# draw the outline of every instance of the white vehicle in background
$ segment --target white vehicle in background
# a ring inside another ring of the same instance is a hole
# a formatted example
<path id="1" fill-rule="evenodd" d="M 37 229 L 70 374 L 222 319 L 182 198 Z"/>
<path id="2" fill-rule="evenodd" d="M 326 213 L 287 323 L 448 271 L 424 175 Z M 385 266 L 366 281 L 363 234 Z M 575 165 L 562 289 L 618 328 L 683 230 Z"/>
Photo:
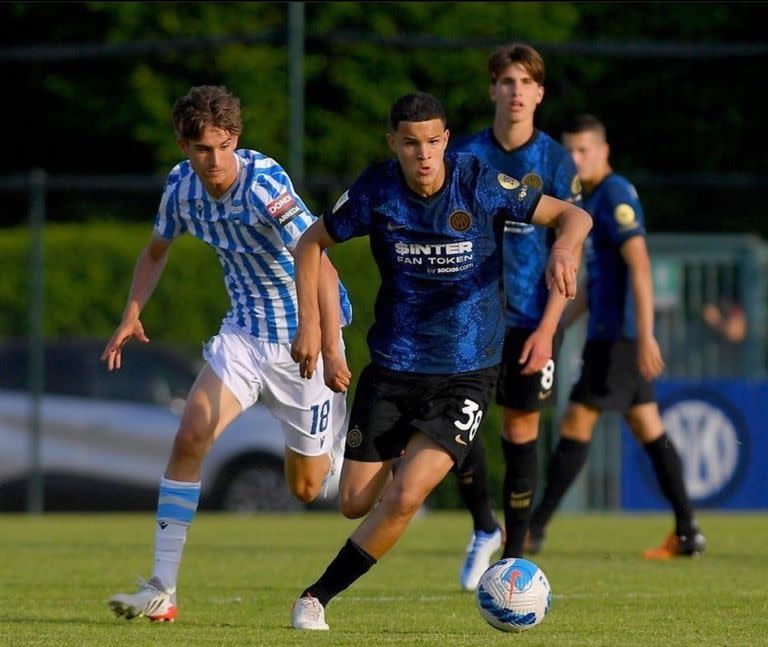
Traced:
<path id="1" fill-rule="evenodd" d="M 200 368 L 194 361 L 154 342 L 147 345 L 133 343 L 124 350 L 122 369 L 110 373 L 99 359 L 106 342 L 95 339 L 61 339 L 44 341 L 44 391 L 41 403 L 40 465 L 44 480 L 44 510 L 146 510 L 155 508 L 159 480 L 163 474 L 178 425 L 185 398 Z M 267 409 L 258 404 L 241 414 L 219 437 L 203 463 L 200 508 L 242 512 L 285 511 L 336 506 L 335 498 L 320 498 L 308 507 L 295 499 L 286 485 L 283 467 L 283 438 L 280 424 Z M 25 510 L 30 470 L 30 427 L 31 401 L 28 389 L 28 348 L 25 340 L 0 341 L 0 511 Z M 338 473 L 328 492 L 338 492 Z"/>

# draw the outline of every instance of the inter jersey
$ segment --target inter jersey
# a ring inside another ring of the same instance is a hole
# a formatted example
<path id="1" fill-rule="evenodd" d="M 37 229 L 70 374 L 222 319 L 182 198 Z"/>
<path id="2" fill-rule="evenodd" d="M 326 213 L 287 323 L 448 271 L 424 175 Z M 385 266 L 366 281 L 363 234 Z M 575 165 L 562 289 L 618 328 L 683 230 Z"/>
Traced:
<path id="1" fill-rule="evenodd" d="M 457 141 L 451 150 L 472 152 L 487 164 L 519 180 L 525 185 L 539 190 L 543 193 L 581 206 L 581 188 L 576 169 L 571 156 L 561 145 L 545 133 L 537 130 L 525 145 L 507 152 L 494 137 L 492 129 L 488 128 L 474 135 Z M 535 329 L 542 318 L 549 294 L 545 280 L 545 271 L 555 234 L 551 229 L 514 221 L 506 223 L 504 234 L 504 273 L 506 322 L 509 326 Z"/>
<path id="2" fill-rule="evenodd" d="M 620 252 L 621 245 L 631 237 L 645 234 L 643 210 L 634 186 L 624 177 L 612 172 L 597 185 L 590 195 L 585 195 L 585 209 L 593 216 L 593 227 L 585 245 L 585 252 L 588 275 L 588 290 L 589 318 L 587 338 L 615 340 L 622 337 L 634 339 L 636 335 L 635 309 L 627 266 Z"/>
<path id="3" fill-rule="evenodd" d="M 239 169 L 236 181 L 222 197 L 214 198 L 209 195 L 187 160 L 176 165 L 168 176 L 155 222 L 155 233 L 168 240 L 187 232 L 214 247 L 222 268 L 231 306 L 223 320 L 237 326 L 259 339 L 275 343 L 289 343 L 295 335 L 298 309 L 294 277 L 294 262 L 291 251 L 301 235 L 315 218 L 295 192 L 289 176 L 275 160 L 253 150 L 237 150 L 236 154 Z M 351 321 L 351 306 L 344 286 L 339 284 L 342 325 Z"/>
<path id="4" fill-rule="evenodd" d="M 375 320 L 367 336 L 372 362 L 398 372 L 445 374 L 470 371 L 499 364 L 505 329 L 501 289 L 501 243 L 505 221 L 529 223 L 542 193 L 483 163 L 470 154 L 446 154 L 446 180 L 439 191 L 426 199 L 409 190 L 396 159 L 368 168 L 323 217 L 329 235 L 339 242 L 368 234 L 372 253 L 381 275 L 381 284 L 375 306 Z"/>

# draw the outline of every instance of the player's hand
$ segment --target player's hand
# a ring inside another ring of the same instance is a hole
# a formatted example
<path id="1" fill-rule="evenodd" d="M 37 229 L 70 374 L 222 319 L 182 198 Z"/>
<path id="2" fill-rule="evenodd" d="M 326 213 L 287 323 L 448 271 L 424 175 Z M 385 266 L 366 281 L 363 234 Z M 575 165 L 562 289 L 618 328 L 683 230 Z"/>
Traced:
<path id="1" fill-rule="evenodd" d="M 323 357 L 324 380 L 326 385 L 334 392 L 341 393 L 347 391 L 351 381 L 351 373 L 347 364 L 345 355 L 341 352 L 336 352 L 332 353 L 324 352 Z"/>
<path id="2" fill-rule="evenodd" d="M 107 362 L 108 371 L 121 368 L 121 358 L 122 348 L 125 343 L 133 337 L 144 343 L 149 343 L 149 339 L 144 332 L 143 326 L 138 318 L 122 322 L 115 332 L 106 346 L 104 351 L 100 359 Z"/>
<path id="3" fill-rule="evenodd" d="M 317 367 L 321 344 L 321 332 L 319 327 L 315 326 L 308 326 L 299 324 L 291 346 L 291 356 L 294 361 L 299 364 L 300 375 L 304 378 L 311 379 Z"/>
<path id="4" fill-rule="evenodd" d="M 654 337 L 648 337 L 650 338 L 638 339 L 638 354 L 637 358 L 639 371 L 646 380 L 652 380 L 661 374 L 665 366 L 658 343 Z"/>
<path id="5" fill-rule="evenodd" d="M 537 329 L 527 338 L 523 346 L 518 362 L 525 367 L 521 370 L 521 375 L 532 375 L 542 370 L 552 356 L 552 335 L 541 330 Z"/>
<path id="6" fill-rule="evenodd" d="M 551 290 L 554 287 L 563 295 L 570 299 L 574 299 L 576 294 L 577 280 L 579 265 L 575 253 L 564 247 L 559 247 L 555 244 L 551 250 L 546 270 L 545 276 L 547 288 Z"/>

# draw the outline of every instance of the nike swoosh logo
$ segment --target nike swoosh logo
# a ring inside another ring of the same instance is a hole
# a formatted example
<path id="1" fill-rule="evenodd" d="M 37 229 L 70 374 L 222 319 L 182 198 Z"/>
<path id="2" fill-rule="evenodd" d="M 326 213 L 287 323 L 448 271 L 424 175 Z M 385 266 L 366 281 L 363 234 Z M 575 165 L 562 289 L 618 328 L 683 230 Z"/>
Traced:
<path id="1" fill-rule="evenodd" d="M 390 231 L 394 231 L 403 229 L 407 226 L 403 224 L 397 224 L 390 221 L 387 224 L 387 230 Z"/>
<path id="2" fill-rule="evenodd" d="M 455 441 L 459 444 L 466 446 L 467 446 L 467 443 L 462 439 L 460 434 L 456 434 L 455 439 Z"/>
<path id="3" fill-rule="evenodd" d="M 546 399 L 551 393 L 551 389 L 547 391 L 540 391 L 538 394 L 538 398 L 541 400 Z"/>

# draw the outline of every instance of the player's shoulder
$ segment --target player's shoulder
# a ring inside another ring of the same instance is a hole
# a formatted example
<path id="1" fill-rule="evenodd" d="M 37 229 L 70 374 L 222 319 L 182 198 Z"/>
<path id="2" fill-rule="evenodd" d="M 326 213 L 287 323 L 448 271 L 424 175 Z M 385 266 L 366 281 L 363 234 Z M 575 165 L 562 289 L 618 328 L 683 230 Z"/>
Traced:
<path id="1" fill-rule="evenodd" d="M 636 189 L 629 179 L 620 174 L 613 172 L 603 180 L 604 190 L 609 197 L 613 202 L 630 201 L 639 201 L 639 197 Z"/>
<path id="2" fill-rule="evenodd" d="M 237 149 L 236 154 L 244 163 L 246 170 L 252 174 L 270 175 L 285 174 L 285 171 L 282 166 L 277 160 L 270 156 L 261 152 L 250 149 Z"/>
<path id="3" fill-rule="evenodd" d="M 487 128 L 477 132 L 462 135 L 457 137 L 448 147 L 448 152 L 471 152 L 483 148 L 489 144 L 491 139 L 489 134 L 491 130 Z"/>
<path id="4" fill-rule="evenodd" d="M 194 172 L 188 159 L 174 165 L 167 175 L 164 186 L 165 193 L 168 193 L 176 191 L 183 181 L 192 176 Z"/>
<path id="5" fill-rule="evenodd" d="M 550 135 L 544 131 L 537 131 L 537 137 L 541 147 L 545 152 L 548 158 L 552 160 L 557 166 L 565 166 L 576 169 L 572 156 L 562 144 Z"/>

